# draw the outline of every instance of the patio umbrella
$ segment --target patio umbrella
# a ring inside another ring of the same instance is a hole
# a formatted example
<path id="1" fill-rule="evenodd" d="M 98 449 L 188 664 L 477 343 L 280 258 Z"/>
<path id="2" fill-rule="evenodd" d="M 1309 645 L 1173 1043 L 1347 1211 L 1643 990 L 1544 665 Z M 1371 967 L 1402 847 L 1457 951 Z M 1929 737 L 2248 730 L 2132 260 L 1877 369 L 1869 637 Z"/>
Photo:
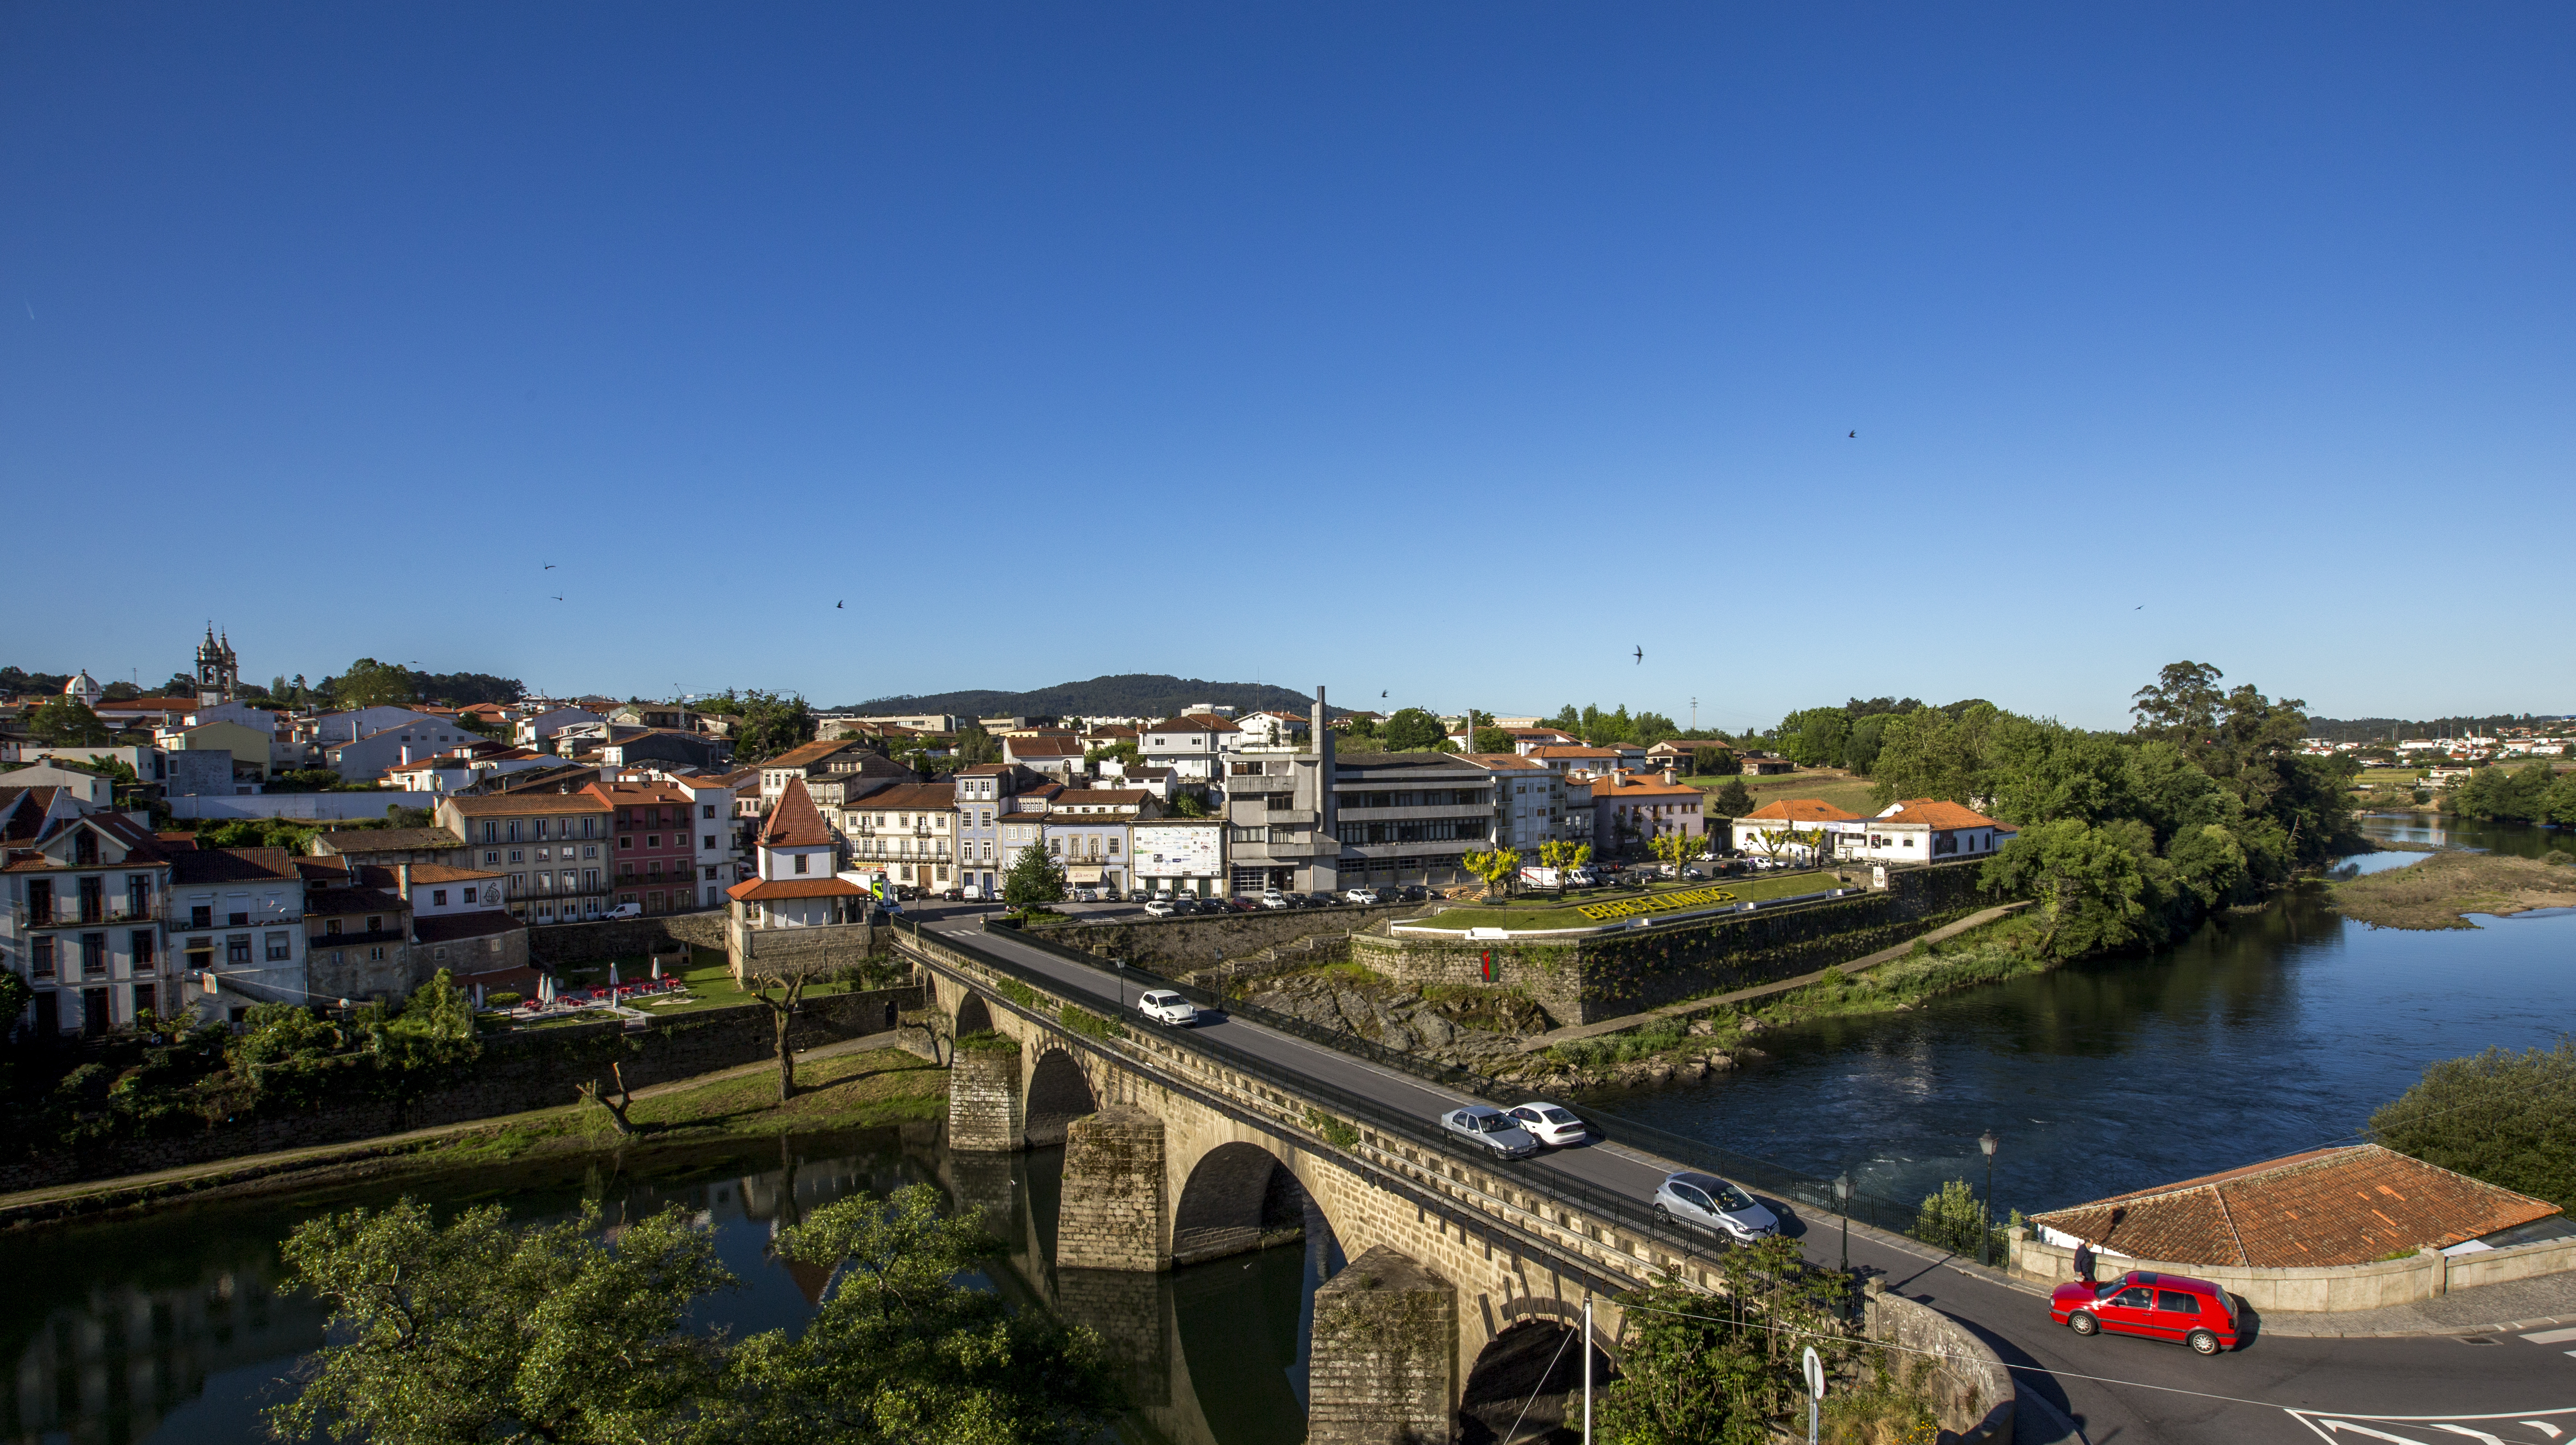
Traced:
<path id="1" fill-rule="evenodd" d="M 618 967 L 616 963 L 612 961 L 610 965 L 608 979 L 609 987 L 612 992 L 617 988 L 619 980 Z"/>
<path id="2" fill-rule="evenodd" d="M 651 976 L 653 980 L 658 981 L 662 978 L 662 968 L 659 956 L 655 956 L 651 963 Z"/>

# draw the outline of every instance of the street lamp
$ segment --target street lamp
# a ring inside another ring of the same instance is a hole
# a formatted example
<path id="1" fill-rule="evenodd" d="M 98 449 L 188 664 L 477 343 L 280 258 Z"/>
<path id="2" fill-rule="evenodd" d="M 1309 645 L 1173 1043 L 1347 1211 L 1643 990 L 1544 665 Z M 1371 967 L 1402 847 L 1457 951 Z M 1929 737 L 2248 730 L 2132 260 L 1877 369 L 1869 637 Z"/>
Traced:
<path id="1" fill-rule="evenodd" d="M 1113 968 L 1116 972 L 1118 995 L 1118 1006 L 1122 1015 L 1127 1006 L 1125 997 L 1123 980 L 1125 965 L 1124 959 L 1112 959 Z"/>
<path id="2" fill-rule="evenodd" d="M 1993 1160 L 2000 1141 L 1989 1129 L 1981 1135 L 1978 1142 L 1987 1162 L 1986 1190 L 1981 1213 L 1980 1252 L 1980 1265 L 1988 1264 L 1991 1227 L 1991 1202 Z"/>
<path id="3" fill-rule="evenodd" d="M 1836 1176 L 1831 1185 L 1834 1198 L 1841 1217 L 1841 1241 L 1842 1269 L 1845 1274 L 1849 1273 L 1848 1250 L 1848 1227 L 1849 1223 L 1848 1206 L 1853 1187 L 1851 1176 L 1847 1171 Z"/>

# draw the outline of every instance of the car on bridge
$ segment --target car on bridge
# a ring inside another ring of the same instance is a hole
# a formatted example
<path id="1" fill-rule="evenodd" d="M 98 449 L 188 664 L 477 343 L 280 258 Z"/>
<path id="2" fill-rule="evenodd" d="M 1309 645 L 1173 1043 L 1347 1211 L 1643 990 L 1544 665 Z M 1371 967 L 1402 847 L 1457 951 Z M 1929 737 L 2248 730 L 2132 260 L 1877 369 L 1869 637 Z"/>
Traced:
<path id="1" fill-rule="evenodd" d="M 2211 1282 L 2177 1275 L 2132 1271 L 2098 1287 L 2078 1280 L 2057 1286 L 2050 1304 L 2051 1319 L 2086 1337 L 2105 1332 L 2183 1343 L 2202 1356 L 2214 1356 L 2238 1347 L 2239 1335 L 2234 1304 L 2228 1292 Z"/>
<path id="2" fill-rule="evenodd" d="M 1560 1106 L 1542 1101 L 1530 1101 L 1506 1111 L 1526 1131 L 1545 1145 L 1556 1146 L 1583 1142 L 1588 1136 L 1588 1126 L 1577 1116 Z"/>
<path id="3" fill-rule="evenodd" d="M 1182 1026 L 1194 1025 L 1198 1018 L 1198 1008 L 1182 995 L 1168 989 L 1147 989 L 1138 996 L 1137 1007 L 1139 1012 L 1152 1021 L 1163 1025 Z"/>
<path id="4" fill-rule="evenodd" d="M 1538 1153 L 1540 1145 L 1513 1117 L 1490 1105 L 1469 1105 L 1443 1114 L 1440 1123 L 1451 1133 L 1466 1138 L 1506 1159 L 1524 1158 Z"/>
<path id="5" fill-rule="evenodd" d="M 1748 1243 L 1778 1232 L 1778 1218 L 1739 1186 L 1716 1176 L 1695 1171 L 1678 1171 L 1666 1176 L 1656 1191 L 1653 1208 L 1668 1217 Z"/>

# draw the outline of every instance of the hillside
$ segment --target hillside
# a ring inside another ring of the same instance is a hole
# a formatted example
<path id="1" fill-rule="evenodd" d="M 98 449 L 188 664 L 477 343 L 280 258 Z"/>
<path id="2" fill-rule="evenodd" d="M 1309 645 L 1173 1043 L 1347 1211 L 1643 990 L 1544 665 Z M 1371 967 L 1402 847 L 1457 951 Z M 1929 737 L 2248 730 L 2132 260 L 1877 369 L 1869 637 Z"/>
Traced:
<path id="1" fill-rule="evenodd" d="M 1081 715 L 1166 717 L 1191 704 L 1209 703 L 1249 710 L 1275 709 L 1303 714 L 1311 709 L 1312 695 L 1273 685 L 1186 679 L 1163 674 L 1124 674 L 1064 683 L 1031 691 L 967 690 L 937 694 L 884 697 L 830 710 L 869 713 L 947 713 L 983 716 Z M 1336 706 L 1330 711 L 1337 716 L 1348 710 Z"/>

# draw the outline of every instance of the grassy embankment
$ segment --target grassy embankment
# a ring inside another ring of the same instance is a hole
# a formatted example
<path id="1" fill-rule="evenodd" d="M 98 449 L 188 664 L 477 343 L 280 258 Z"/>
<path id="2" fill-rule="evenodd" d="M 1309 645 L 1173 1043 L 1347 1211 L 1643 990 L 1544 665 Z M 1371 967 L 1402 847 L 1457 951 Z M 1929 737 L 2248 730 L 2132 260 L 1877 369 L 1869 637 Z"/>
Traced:
<path id="1" fill-rule="evenodd" d="M 1875 815 L 1882 806 L 1874 801 L 1874 782 L 1836 769 L 1804 770 L 1781 776 L 1740 778 L 1757 807 L 1787 798 L 1814 798 L 1859 816 Z M 1683 783 L 1713 793 L 1740 779 L 1726 776 L 1695 775 L 1680 779 Z"/>
<path id="2" fill-rule="evenodd" d="M 2463 916 L 2469 913 L 2510 914 L 2541 908 L 2576 906 L 2576 866 L 2569 866 L 2566 853 L 2554 854 L 2546 861 L 2487 853 L 2456 851 L 2443 853 L 2419 863 L 2329 885 L 2330 903 L 2341 913 L 2372 926 L 2423 930 L 2476 927 Z"/>
<path id="3" fill-rule="evenodd" d="M 1826 870 L 1655 884 L 1645 890 L 1609 889 L 1574 894 L 1562 902 L 1551 892 L 1534 892 L 1503 901 L 1447 909 L 1432 918 L 1406 921 L 1441 929 L 1488 927 L 1515 929 L 1583 928 L 1664 916 L 1650 913 L 1609 920 L 1596 919 L 1579 911 L 1582 903 L 1606 904 L 1678 892 L 1718 889 L 1733 895 L 1731 902 L 1758 901 L 1824 891 L 1843 885 L 1835 874 Z M 1701 904 L 1694 907 L 1717 907 L 1723 904 Z"/>
<path id="4" fill-rule="evenodd" d="M 2064 960 L 2042 955 L 2037 947 L 2046 930 L 2041 921 L 2024 912 L 1966 932 L 1942 942 L 1920 944 L 1904 955 L 1859 974 L 1830 973 L 1812 985 L 1707 1015 L 1697 1036 L 1679 1019 L 1663 1019 L 1637 1030 L 1556 1045 L 1546 1052 L 1553 1061 L 1580 1069 L 1597 1070 L 1677 1051 L 1704 1051 L 1715 1042 L 1740 1038 L 1748 1018 L 1767 1028 L 1827 1016 L 1903 1011 L 1941 994 L 2051 970 Z"/>
<path id="5" fill-rule="evenodd" d="M 688 992 L 632 1001 L 633 1006 L 656 1017 L 754 1003 L 753 993 L 735 985 L 722 949 L 693 948 L 684 974 Z M 617 966 L 620 983 L 632 984 L 650 977 L 650 957 L 643 954 L 626 954 L 558 971 L 558 977 L 566 989 L 606 986 L 611 963 Z M 810 1000 L 853 991 L 864 986 L 842 979 L 809 982 L 802 995 Z M 579 1016 L 585 1021 L 615 1017 L 604 1011 L 591 1011 Z M 566 1022 L 562 1017 L 534 1027 Z"/>

